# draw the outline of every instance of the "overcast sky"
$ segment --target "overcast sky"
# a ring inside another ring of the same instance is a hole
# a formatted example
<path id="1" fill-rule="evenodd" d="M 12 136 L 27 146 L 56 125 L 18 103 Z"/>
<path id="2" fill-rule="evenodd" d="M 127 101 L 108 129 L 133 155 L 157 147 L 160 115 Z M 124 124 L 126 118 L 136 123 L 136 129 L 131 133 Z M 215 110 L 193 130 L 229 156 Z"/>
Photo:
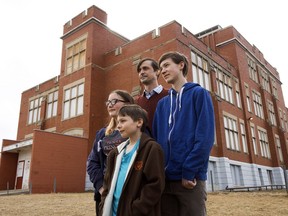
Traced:
<path id="1" fill-rule="evenodd" d="M 240 1 L 222 0 L 203 0 L 199 1 L 183 0 L 172 1 L 168 0 L 147 0 L 143 1 L 131 0 L 68 0 L 52 1 L 30 0 L 0 0 L 0 26 L 1 30 L 0 37 L 1 41 L 0 58 L 0 97 L 1 101 L 0 110 L 0 147 L 3 139 L 16 139 L 21 96 L 22 92 L 60 74 L 60 63 L 61 57 L 63 25 L 68 21 L 94 4 L 108 13 L 108 27 L 129 39 L 133 39 L 146 33 L 173 20 L 177 21 L 194 34 L 219 24 L 222 28 L 232 25 L 253 45 L 253 44 L 263 53 L 266 60 L 279 71 L 282 87 L 287 107 L 288 101 L 288 73 L 287 52 L 288 48 L 287 37 L 288 30 L 287 25 L 288 16 L 286 2 L 282 0 L 244 0 Z"/>

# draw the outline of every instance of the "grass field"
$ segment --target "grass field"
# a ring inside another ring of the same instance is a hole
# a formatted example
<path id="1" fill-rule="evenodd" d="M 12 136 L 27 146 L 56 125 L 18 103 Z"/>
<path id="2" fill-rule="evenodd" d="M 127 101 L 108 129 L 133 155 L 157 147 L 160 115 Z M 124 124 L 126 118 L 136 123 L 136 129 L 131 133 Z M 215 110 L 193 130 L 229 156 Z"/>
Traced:
<path id="1" fill-rule="evenodd" d="M 0 216 L 49 216 L 51 215 L 56 216 L 91 216 L 95 215 L 94 211 L 95 205 L 92 192 L 88 192 L 86 193 L 72 193 L 66 194 L 62 193 L 40 194 L 5 195 L 0 197 Z M 273 191 L 241 192 L 229 192 L 209 193 L 207 203 L 207 212 L 209 216 L 288 216 L 288 196 L 285 190 L 275 190 Z"/>

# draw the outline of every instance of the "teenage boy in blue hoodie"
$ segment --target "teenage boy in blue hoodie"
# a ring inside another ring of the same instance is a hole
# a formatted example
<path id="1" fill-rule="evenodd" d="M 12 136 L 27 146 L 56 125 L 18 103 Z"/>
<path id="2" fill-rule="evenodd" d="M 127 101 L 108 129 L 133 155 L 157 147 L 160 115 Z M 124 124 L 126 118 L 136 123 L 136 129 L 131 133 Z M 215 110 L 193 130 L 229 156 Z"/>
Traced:
<path id="1" fill-rule="evenodd" d="M 164 192 L 161 200 L 162 210 L 162 215 L 168 216 L 191 215 L 196 216 L 201 215 L 206 215 L 206 207 L 205 203 L 207 199 L 206 188 L 207 170 L 210 152 L 214 142 L 214 112 L 211 97 L 208 91 L 196 83 L 187 82 L 186 76 L 188 72 L 188 63 L 187 59 L 183 54 L 176 52 L 169 52 L 162 55 L 159 60 L 160 70 L 162 75 L 166 82 L 173 86 L 169 91 L 169 95 L 161 99 L 158 103 L 154 117 L 153 124 L 153 134 L 158 143 L 163 147 L 165 158 L 165 165 L 166 183 Z"/>

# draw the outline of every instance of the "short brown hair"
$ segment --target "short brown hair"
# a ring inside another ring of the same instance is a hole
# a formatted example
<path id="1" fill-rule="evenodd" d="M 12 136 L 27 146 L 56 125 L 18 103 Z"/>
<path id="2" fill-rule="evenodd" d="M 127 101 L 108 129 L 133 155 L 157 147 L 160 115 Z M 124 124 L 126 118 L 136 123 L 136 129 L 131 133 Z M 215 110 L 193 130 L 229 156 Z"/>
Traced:
<path id="1" fill-rule="evenodd" d="M 132 118 L 134 122 L 138 120 L 141 119 L 143 120 L 143 124 L 141 128 L 141 132 L 145 132 L 148 122 L 148 116 L 146 111 L 138 105 L 136 104 L 127 104 L 120 108 L 119 113 L 118 111 L 118 116 L 128 116 Z"/>
<path id="2" fill-rule="evenodd" d="M 143 62 L 148 61 L 152 62 L 151 63 L 151 65 L 155 72 L 159 70 L 159 66 L 157 62 L 158 61 L 153 60 L 155 59 L 149 58 L 145 58 L 143 59 L 138 63 L 137 67 L 137 71 L 138 73 L 140 72 L 140 68 L 143 63 Z"/>
<path id="3" fill-rule="evenodd" d="M 187 57 L 183 54 L 178 52 L 174 52 L 172 51 L 170 52 L 165 53 L 160 57 L 159 61 L 159 65 L 165 60 L 171 58 L 174 63 L 177 64 L 181 63 L 182 61 L 184 64 L 183 70 L 182 72 L 184 77 L 186 77 L 186 76 L 188 72 L 188 62 Z"/>

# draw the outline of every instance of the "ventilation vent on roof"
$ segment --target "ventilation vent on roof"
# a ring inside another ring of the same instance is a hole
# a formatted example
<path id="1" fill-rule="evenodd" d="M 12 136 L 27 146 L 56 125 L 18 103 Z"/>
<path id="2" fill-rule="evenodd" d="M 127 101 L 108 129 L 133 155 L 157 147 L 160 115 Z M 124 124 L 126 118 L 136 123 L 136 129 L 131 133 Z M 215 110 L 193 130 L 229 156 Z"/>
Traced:
<path id="1" fill-rule="evenodd" d="M 87 9 L 83 11 L 82 14 L 83 19 L 86 15 L 87 17 L 88 11 Z"/>
<path id="2" fill-rule="evenodd" d="M 184 26 L 182 24 L 181 29 L 181 33 L 185 36 L 187 36 L 186 30 Z"/>
<path id="3" fill-rule="evenodd" d="M 56 76 L 54 79 L 54 83 L 58 83 L 59 79 L 59 76 Z"/>
<path id="4" fill-rule="evenodd" d="M 194 35 L 197 37 L 200 37 L 210 34 L 219 30 L 223 28 L 219 25 L 217 25 L 215 26 L 210 28 L 203 31 Z"/>
<path id="5" fill-rule="evenodd" d="M 152 32 L 152 39 L 154 39 L 160 36 L 160 30 L 161 29 L 157 28 Z"/>
<path id="6" fill-rule="evenodd" d="M 67 28 L 71 26 L 72 26 L 72 20 L 69 20 L 66 24 L 66 26 Z"/>
<path id="7" fill-rule="evenodd" d="M 122 54 L 122 47 L 119 47 L 115 49 L 115 54 L 116 56 Z"/>

